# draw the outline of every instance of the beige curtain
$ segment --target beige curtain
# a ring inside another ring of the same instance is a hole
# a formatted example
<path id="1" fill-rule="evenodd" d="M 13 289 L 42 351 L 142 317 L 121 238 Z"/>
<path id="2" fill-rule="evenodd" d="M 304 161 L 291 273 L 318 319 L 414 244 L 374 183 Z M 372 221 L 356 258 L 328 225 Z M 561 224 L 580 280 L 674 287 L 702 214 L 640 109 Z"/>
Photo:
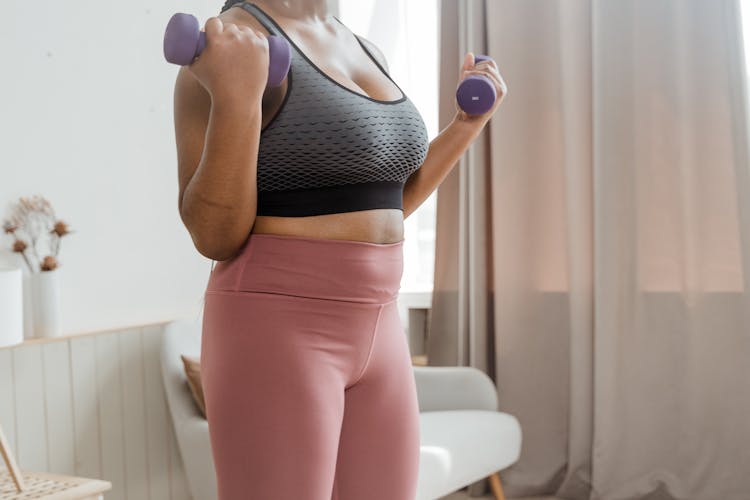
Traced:
<path id="1" fill-rule="evenodd" d="M 750 499 L 750 162 L 748 158 L 747 84 L 738 0 L 551 1 L 547 0 L 441 0 L 441 127 L 451 118 L 459 65 L 465 50 L 490 54 L 498 63 L 509 88 L 508 96 L 480 138 L 439 188 L 435 285 L 428 337 L 428 365 L 471 365 L 486 371 L 497 383 L 501 410 L 517 416 L 523 429 L 520 461 L 500 473 L 508 497 L 547 494 L 573 499 L 738 500 Z"/>

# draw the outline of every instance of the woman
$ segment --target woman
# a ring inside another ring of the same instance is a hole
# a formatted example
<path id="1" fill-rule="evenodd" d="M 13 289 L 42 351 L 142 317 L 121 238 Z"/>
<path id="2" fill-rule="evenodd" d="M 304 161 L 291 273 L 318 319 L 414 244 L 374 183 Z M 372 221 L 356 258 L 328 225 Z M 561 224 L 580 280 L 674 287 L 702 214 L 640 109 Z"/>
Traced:
<path id="1" fill-rule="evenodd" d="M 209 278 L 205 298 L 201 355 L 202 381 L 220 500 L 414 500 L 419 464 L 418 404 L 408 348 L 395 304 L 403 269 L 403 223 L 442 181 L 497 108 L 506 90 L 494 61 L 474 65 L 471 53 L 466 55 L 460 75 L 483 74 L 491 78 L 499 93 L 494 108 L 482 116 L 467 116 L 459 108 L 453 121 L 430 144 L 419 112 L 387 73 L 385 60 L 373 44 L 354 34 L 326 10 L 326 0 L 263 0 L 243 2 L 228 0 L 220 15 L 205 22 L 207 46 L 198 59 L 178 72 L 175 90 L 175 121 L 179 168 L 179 211 L 199 253 L 218 261 Z M 267 35 L 285 36 L 292 48 L 292 67 L 281 87 L 266 88 L 269 60 Z"/>

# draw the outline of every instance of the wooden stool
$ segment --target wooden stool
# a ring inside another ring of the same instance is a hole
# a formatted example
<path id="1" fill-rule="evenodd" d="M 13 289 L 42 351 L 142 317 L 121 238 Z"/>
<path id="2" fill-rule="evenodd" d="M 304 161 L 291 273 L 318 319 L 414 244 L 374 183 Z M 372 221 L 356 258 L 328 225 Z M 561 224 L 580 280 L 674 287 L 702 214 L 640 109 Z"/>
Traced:
<path id="1" fill-rule="evenodd" d="M 38 473 L 21 471 L 18 467 L 12 454 L 1 428 L 0 429 L 0 454 L 4 460 L 7 470 L 0 470 L 0 500 L 19 500 L 28 499 L 51 500 L 103 500 L 103 492 L 111 490 L 111 483 L 107 481 L 47 473 Z"/>
<path id="2" fill-rule="evenodd" d="M 22 472 L 23 491 L 18 492 L 10 473 L 6 471 L 0 471 L 0 500 L 19 500 L 28 499 L 53 500 L 98 500 L 103 499 L 103 493 L 111 489 L 111 483 L 107 481 L 46 473 Z"/>

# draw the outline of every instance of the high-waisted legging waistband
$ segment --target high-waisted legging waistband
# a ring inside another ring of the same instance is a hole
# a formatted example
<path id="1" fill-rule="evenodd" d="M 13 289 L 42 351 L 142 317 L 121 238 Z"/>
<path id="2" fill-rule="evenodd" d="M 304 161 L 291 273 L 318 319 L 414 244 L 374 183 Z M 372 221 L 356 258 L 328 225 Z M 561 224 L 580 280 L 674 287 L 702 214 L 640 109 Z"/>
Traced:
<path id="1" fill-rule="evenodd" d="M 379 243 L 351 240 L 318 238 L 260 233 L 251 233 L 237 254 L 231 259 L 218 262 L 211 273 L 205 293 L 250 292 L 276 293 L 295 296 L 363 303 L 386 303 L 397 299 L 403 271 L 403 240 L 392 243 Z"/>

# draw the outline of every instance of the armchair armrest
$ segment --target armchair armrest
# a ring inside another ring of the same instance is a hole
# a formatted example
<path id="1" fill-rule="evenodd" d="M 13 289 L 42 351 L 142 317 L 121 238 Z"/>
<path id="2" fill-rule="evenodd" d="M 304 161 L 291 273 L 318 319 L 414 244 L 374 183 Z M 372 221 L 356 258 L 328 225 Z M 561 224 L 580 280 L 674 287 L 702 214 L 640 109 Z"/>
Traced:
<path id="1" fill-rule="evenodd" d="M 496 387 L 489 376 L 477 368 L 461 366 L 415 366 L 413 367 L 419 402 L 420 412 L 433 411 L 468 409 L 498 411 L 498 401 Z"/>

